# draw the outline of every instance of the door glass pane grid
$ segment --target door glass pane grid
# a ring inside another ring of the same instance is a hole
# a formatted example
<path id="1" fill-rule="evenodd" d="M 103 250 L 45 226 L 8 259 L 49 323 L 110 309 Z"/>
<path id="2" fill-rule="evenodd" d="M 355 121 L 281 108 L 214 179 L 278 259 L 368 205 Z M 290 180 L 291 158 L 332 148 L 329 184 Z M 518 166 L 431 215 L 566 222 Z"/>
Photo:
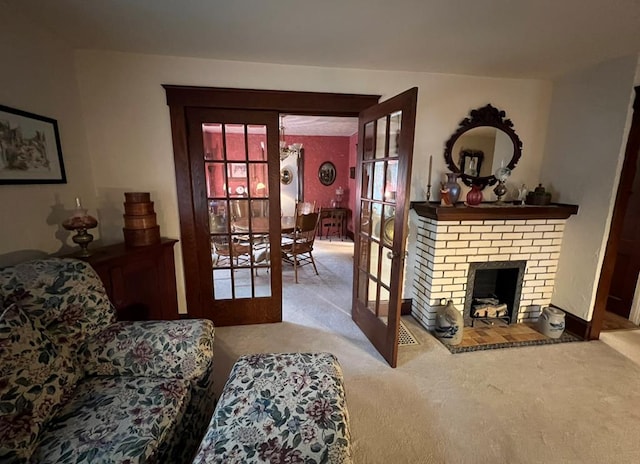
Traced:
<path id="1" fill-rule="evenodd" d="M 205 171 L 207 183 L 209 226 L 211 237 L 211 258 L 214 281 L 214 299 L 252 298 L 256 296 L 271 296 L 271 289 L 269 276 L 268 243 L 268 182 L 268 165 L 266 159 L 266 126 L 251 126 L 240 124 L 203 124 L 203 140 L 210 145 L 206 150 Z M 258 282 L 258 271 L 254 277 L 254 268 L 262 271 Z M 255 258 L 259 253 L 261 257 L 260 265 Z M 211 149 L 217 143 L 220 150 Z M 254 196 L 262 200 L 253 200 Z M 204 133 L 205 130 L 214 134 Z"/>
<path id="2" fill-rule="evenodd" d="M 385 161 L 386 165 L 386 170 L 384 198 L 386 202 L 395 203 L 396 201 L 396 196 L 398 188 L 397 182 L 398 172 L 398 160 L 389 160 Z"/>
<path id="3" fill-rule="evenodd" d="M 247 125 L 246 133 L 248 134 L 247 138 L 248 156 L 249 161 L 267 161 L 267 139 L 266 141 L 267 131 L 265 125 Z"/>
<path id="4" fill-rule="evenodd" d="M 363 197 L 369 199 L 373 198 L 373 169 L 374 165 L 370 162 L 363 162 L 362 167 L 362 193 Z"/>
<path id="5" fill-rule="evenodd" d="M 376 133 L 375 154 L 375 158 L 378 159 L 384 158 L 387 156 L 389 145 L 389 134 L 388 115 L 377 120 L 376 125 Z"/>
<path id="6" fill-rule="evenodd" d="M 206 123 L 202 125 L 203 143 L 203 158 L 206 160 L 221 160 L 224 152 L 223 145 L 222 128 L 222 124 L 216 123 Z"/>
<path id="7" fill-rule="evenodd" d="M 372 199 L 375 200 L 382 201 L 384 200 L 386 176 L 386 161 L 377 161 L 373 163 L 373 184 Z"/>
<path id="8" fill-rule="evenodd" d="M 399 157 L 399 149 L 401 129 L 402 117 L 402 110 L 397 112 L 393 113 L 389 116 L 389 130 L 390 136 L 389 157 Z"/>
<path id="9" fill-rule="evenodd" d="M 368 160 L 373 159 L 374 155 L 375 143 L 375 121 L 370 121 L 365 125 L 363 138 L 364 142 L 363 153 L 363 159 Z"/>

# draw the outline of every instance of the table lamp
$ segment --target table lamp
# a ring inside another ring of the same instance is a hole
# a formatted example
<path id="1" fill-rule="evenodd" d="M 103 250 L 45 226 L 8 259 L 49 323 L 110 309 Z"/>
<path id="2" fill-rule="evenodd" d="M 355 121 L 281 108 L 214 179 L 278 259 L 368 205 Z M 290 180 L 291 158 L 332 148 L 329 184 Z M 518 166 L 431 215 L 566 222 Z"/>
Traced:
<path id="1" fill-rule="evenodd" d="M 343 198 L 344 192 L 343 188 L 341 186 L 337 188 L 335 192 L 336 198 L 336 202 L 335 200 L 336 207 L 340 207 L 341 202 Z"/>
<path id="2" fill-rule="evenodd" d="M 76 198 L 76 208 L 73 214 L 61 224 L 67 230 L 75 230 L 76 234 L 71 239 L 82 248 L 78 256 L 83 257 L 87 257 L 91 255 L 87 248 L 89 244 L 93 239 L 93 235 L 88 233 L 87 229 L 95 228 L 98 223 L 95 218 L 87 214 L 87 209 L 82 208 L 81 203 L 79 198 Z"/>

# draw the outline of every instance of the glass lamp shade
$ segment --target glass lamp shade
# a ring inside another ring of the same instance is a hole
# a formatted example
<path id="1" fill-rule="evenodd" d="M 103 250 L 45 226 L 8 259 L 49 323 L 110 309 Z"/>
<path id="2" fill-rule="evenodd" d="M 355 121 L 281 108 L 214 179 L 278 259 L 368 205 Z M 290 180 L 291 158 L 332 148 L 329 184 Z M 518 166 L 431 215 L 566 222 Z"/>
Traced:
<path id="1" fill-rule="evenodd" d="M 496 170 L 495 175 L 495 176 L 499 181 L 504 182 L 505 182 L 507 178 L 511 175 L 511 170 L 505 167 L 501 167 Z"/>

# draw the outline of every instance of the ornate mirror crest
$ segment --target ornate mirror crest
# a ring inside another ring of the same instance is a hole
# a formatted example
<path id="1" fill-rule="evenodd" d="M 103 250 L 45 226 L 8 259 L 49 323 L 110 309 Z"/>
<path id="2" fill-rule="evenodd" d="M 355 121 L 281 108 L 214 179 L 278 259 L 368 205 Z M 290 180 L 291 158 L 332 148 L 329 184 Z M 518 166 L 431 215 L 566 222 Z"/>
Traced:
<path id="1" fill-rule="evenodd" d="M 495 184 L 497 180 L 494 174 L 497 168 L 505 167 L 512 170 L 520 159 L 522 152 L 522 142 L 514 131 L 512 121 L 506 118 L 506 112 L 489 105 L 470 111 L 470 115 L 459 123 L 459 127 L 446 143 L 444 155 L 448 168 L 453 172 L 458 174 L 463 183 L 469 186 L 475 184 L 484 187 Z"/>

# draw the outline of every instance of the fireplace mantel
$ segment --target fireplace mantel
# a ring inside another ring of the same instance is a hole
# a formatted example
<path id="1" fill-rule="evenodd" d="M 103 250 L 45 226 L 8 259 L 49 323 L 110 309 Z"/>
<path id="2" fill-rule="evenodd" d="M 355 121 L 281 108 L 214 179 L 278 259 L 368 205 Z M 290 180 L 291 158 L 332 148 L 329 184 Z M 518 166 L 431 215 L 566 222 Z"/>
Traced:
<path id="1" fill-rule="evenodd" d="M 458 203 L 454 206 L 448 207 L 440 206 L 439 202 L 411 202 L 411 206 L 419 216 L 440 221 L 495 220 L 560 219 L 565 219 L 578 212 L 578 205 L 554 203 L 545 206 L 525 205 L 497 205 L 493 203 L 482 203 L 477 206 L 468 206 L 463 203 Z"/>

